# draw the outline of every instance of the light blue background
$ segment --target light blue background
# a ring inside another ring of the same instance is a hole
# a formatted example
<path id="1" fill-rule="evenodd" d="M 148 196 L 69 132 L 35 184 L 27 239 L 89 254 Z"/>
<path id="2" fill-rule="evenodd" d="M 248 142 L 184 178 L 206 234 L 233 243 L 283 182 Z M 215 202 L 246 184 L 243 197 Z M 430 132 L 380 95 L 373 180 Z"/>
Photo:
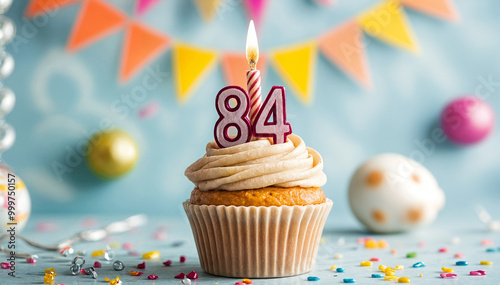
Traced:
<path id="1" fill-rule="evenodd" d="M 67 53 L 64 49 L 80 4 L 69 6 L 48 17 L 31 20 L 22 19 L 27 0 L 16 0 L 8 15 L 16 21 L 18 33 L 15 43 L 7 48 L 16 60 L 15 72 L 4 83 L 17 93 L 16 108 L 7 118 L 17 131 L 17 143 L 3 157 L 25 181 L 31 193 L 34 213 L 130 213 L 142 212 L 166 215 L 181 215 L 180 203 L 188 198 L 193 186 L 184 176 L 184 169 L 203 154 L 207 142 L 213 139 L 213 126 L 217 117 L 213 106 L 216 92 L 225 85 L 220 64 L 209 74 L 187 104 L 181 105 L 176 101 L 172 75 L 160 84 L 123 119 L 111 110 L 112 102 L 141 83 L 147 71 L 139 74 L 127 84 L 118 84 L 117 76 L 124 34 L 122 30 L 74 54 Z M 461 16 L 460 23 L 449 23 L 412 11 L 406 11 L 420 49 L 419 55 L 392 47 L 366 36 L 368 61 L 375 88 L 369 90 L 362 88 L 318 53 L 313 104 L 307 107 L 300 103 L 292 90 L 288 87 L 288 119 L 295 133 L 303 137 L 308 145 L 318 150 L 324 158 L 328 183 L 324 188 L 326 195 L 335 201 L 331 219 L 354 219 L 347 204 L 346 191 L 350 176 L 361 162 L 378 153 L 395 152 L 407 155 L 420 150 L 416 143 L 429 139 L 444 105 L 453 98 L 465 94 L 472 94 L 481 83 L 480 78 L 491 78 L 500 82 L 500 37 L 498 33 L 500 2 L 453 0 Z M 441 217 L 472 215 L 474 204 L 481 203 L 492 211 L 500 201 L 499 195 L 500 137 L 496 126 L 493 134 L 482 143 L 471 147 L 457 147 L 447 142 L 439 145 L 430 155 L 424 154 L 422 162 L 436 177 L 446 194 L 447 203 Z M 239 1 L 229 1 L 224 12 L 220 12 L 213 22 L 204 24 L 191 1 L 162 1 L 138 20 L 166 33 L 176 40 L 220 51 L 244 51 L 248 18 Z M 380 1 L 376 0 L 351 1 L 337 0 L 334 6 L 324 7 L 307 0 L 279 1 L 270 1 L 259 37 L 261 51 L 313 39 Z M 58 179 L 52 168 L 54 162 L 64 163 L 69 149 L 73 149 L 99 128 L 99 123 L 106 118 L 113 120 L 114 124 L 134 136 L 140 148 L 141 156 L 136 168 L 127 176 L 113 181 L 104 181 L 94 177 L 83 163 Z M 156 116 L 140 120 L 137 115 L 141 107 L 153 101 L 159 102 L 160 110 Z M 171 73 L 172 58 L 170 49 L 149 65 Z M 285 85 L 282 80 L 270 66 L 265 72 L 264 93 L 273 85 Z M 499 86 L 495 86 L 488 101 L 499 115 L 500 109 Z M 132 15 L 134 1 L 130 0 L 109 1 Z"/>

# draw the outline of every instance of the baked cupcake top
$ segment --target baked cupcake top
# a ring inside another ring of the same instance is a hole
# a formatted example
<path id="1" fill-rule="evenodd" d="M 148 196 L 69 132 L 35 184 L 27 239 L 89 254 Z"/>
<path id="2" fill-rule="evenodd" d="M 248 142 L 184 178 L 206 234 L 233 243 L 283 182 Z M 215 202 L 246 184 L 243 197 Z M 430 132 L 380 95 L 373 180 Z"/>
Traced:
<path id="1" fill-rule="evenodd" d="M 304 141 L 297 135 L 292 134 L 288 136 L 287 142 L 282 144 L 273 144 L 268 140 L 258 140 L 226 148 L 219 148 L 215 142 L 207 143 L 206 154 L 186 169 L 185 174 L 201 191 L 218 190 L 232 191 L 254 189 L 272 186 L 279 187 L 322 187 L 326 182 L 326 176 L 323 171 L 323 160 L 319 153 L 305 145 Z"/>

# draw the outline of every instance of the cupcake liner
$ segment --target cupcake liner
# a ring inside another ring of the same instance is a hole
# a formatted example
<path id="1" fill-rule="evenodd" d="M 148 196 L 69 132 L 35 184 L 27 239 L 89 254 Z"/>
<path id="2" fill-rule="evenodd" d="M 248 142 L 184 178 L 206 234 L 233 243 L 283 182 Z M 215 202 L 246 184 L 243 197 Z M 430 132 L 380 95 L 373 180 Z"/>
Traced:
<path id="1" fill-rule="evenodd" d="M 184 208 L 191 225 L 202 268 L 205 272 L 215 275 L 230 277 L 247 278 L 259 278 L 282 277 L 302 274 L 312 270 L 314 266 L 319 243 L 324 225 L 333 203 L 328 198 L 325 203 L 313 205 L 299 206 L 282 206 L 260 207 L 199 205 L 192 204 L 187 201 L 183 203 Z"/>

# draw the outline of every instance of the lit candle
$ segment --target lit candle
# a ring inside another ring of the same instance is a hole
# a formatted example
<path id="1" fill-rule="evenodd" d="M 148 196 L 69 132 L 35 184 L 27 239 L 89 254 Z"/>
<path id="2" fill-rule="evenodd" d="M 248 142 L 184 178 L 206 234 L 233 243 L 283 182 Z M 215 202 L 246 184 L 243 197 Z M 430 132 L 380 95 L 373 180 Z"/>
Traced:
<path id="1" fill-rule="evenodd" d="M 248 94 L 250 98 L 250 113 L 249 115 L 252 126 L 254 122 L 262 103 L 261 92 L 261 78 L 260 71 L 256 69 L 257 61 L 258 63 L 259 52 L 256 32 L 253 21 L 250 21 L 250 23 L 247 35 L 246 48 L 246 57 L 250 67 L 246 74 L 247 78 L 247 88 Z"/>

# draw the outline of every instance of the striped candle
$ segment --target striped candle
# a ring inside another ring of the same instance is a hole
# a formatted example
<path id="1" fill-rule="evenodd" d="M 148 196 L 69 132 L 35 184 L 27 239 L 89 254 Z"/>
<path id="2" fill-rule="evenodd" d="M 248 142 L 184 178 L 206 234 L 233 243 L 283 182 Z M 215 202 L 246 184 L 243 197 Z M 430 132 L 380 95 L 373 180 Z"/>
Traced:
<path id="1" fill-rule="evenodd" d="M 256 69 L 251 69 L 253 70 L 248 70 L 246 74 L 247 78 L 247 89 L 250 99 L 250 111 L 249 115 L 251 124 L 253 125 L 255 119 L 260 108 L 262 103 L 261 92 L 261 78 L 260 71 Z"/>

